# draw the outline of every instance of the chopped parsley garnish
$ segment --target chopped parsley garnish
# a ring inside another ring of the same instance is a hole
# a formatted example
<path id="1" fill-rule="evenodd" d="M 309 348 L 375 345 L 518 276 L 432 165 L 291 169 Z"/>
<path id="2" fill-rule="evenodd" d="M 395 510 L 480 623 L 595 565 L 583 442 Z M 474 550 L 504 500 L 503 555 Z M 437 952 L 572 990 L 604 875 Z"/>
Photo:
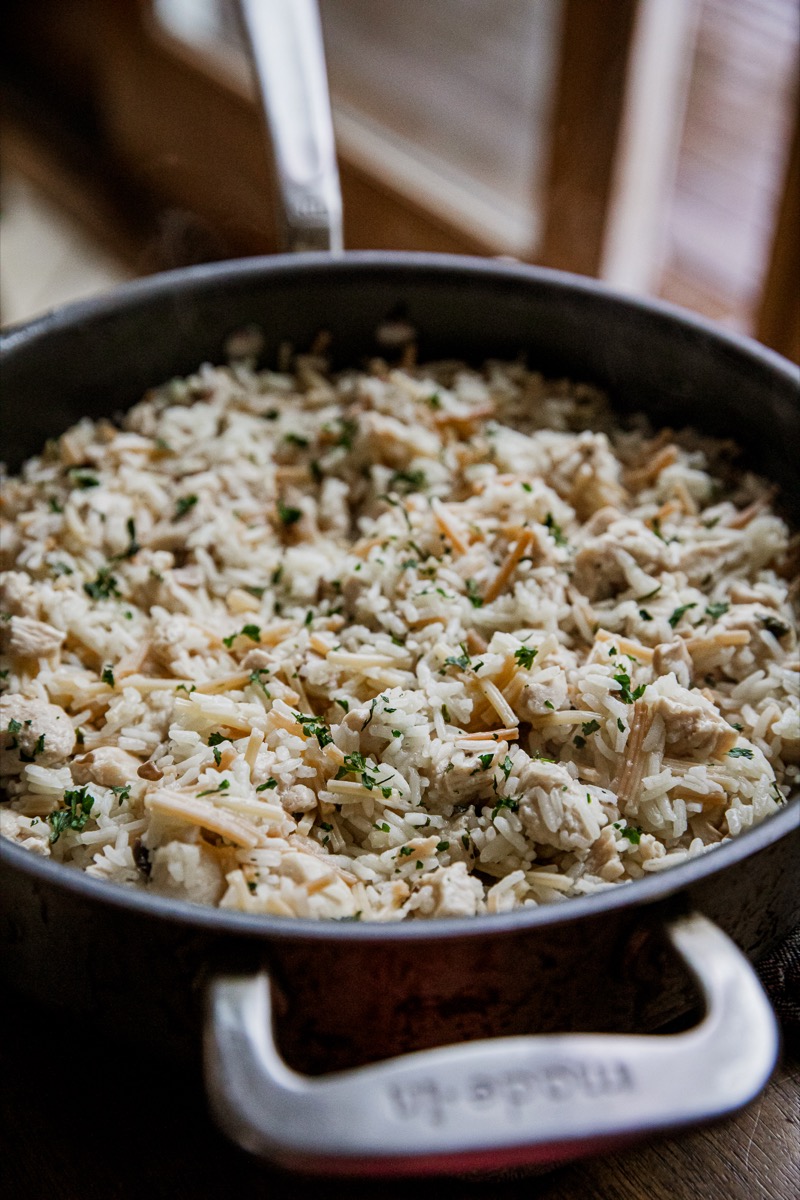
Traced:
<path id="1" fill-rule="evenodd" d="M 432 409 L 437 410 L 441 409 L 442 405 L 440 396 L 438 392 L 435 392 L 427 398 L 427 402 Z"/>
<path id="2" fill-rule="evenodd" d="M 617 718 L 617 726 L 619 731 L 624 733 L 626 729 L 625 725 L 621 718 Z"/>
<path id="3" fill-rule="evenodd" d="M 499 764 L 505 780 L 507 780 L 513 768 L 513 763 L 509 755 L 506 755 L 502 763 Z"/>
<path id="4" fill-rule="evenodd" d="M 328 832 L 332 831 L 334 827 L 331 823 L 325 822 L 320 822 L 320 827 L 323 831 Z"/>
<path id="5" fill-rule="evenodd" d="M 514 657 L 517 663 L 522 667 L 529 670 L 538 652 L 538 648 L 534 647 L 520 646 L 514 653 Z"/>
<path id="6" fill-rule="evenodd" d="M 639 603 L 649 599 L 654 598 L 661 590 L 662 586 L 663 585 L 659 584 L 651 591 L 636 598 Z"/>
<path id="7" fill-rule="evenodd" d="M 404 846 L 399 848 L 399 856 L 410 856 L 414 852 L 412 847 Z"/>
<path id="8" fill-rule="evenodd" d="M 84 473 L 83 468 L 70 468 L 68 472 L 72 481 L 78 488 L 87 489 L 99 486 L 101 482 L 95 476 Z"/>
<path id="9" fill-rule="evenodd" d="M 358 422 L 352 419 L 344 418 L 339 420 L 341 432 L 336 445 L 344 448 L 348 450 L 352 449 L 353 441 L 358 432 Z"/>
<path id="10" fill-rule="evenodd" d="M 51 512 L 56 513 L 63 513 L 64 511 L 63 507 L 56 497 L 50 497 L 48 500 L 48 505 Z"/>
<path id="11" fill-rule="evenodd" d="M 296 711 L 293 714 L 295 718 L 301 725 L 304 735 L 309 738 L 315 737 L 321 749 L 332 743 L 333 739 L 327 726 L 321 719 L 313 715 L 305 715 Z"/>
<path id="12" fill-rule="evenodd" d="M 64 792 L 64 801 L 67 807 L 58 810 L 48 815 L 48 821 L 51 826 L 50 844 L 54 844 L 66 829 L 72 829 L 78 832 L 83 830 L 90 816 L 94 801 L 94 797 L 90 795 L 85 786 L 81 788 Z"/>
<path id="13" fill-rule="evenodd" d="M 51 564 L 51 570 L 55 576 L 71 575 L 74 573 L 72 568 L 64 562 L 59 561 Z"/>
<path id="14" fill-rule="evenodd" d="M 392 730 L 391 733 L 393 738 L 398 738 L 402 737 L 402 731 L 400 730 Z"/>
<path id="15" fill-rule="evenodd" d="M 600 729 L 599 721 L 593 719 L 582 724 L 581 728 L 583 736 L 588 736 Z"/>
<path id="16" fill-rule="evenodd" d="M 271 790 L 277 788 L 277 780 L 271 777 L 266 781 L 255 788 L 256 792 L 259 793 L 267 790 Z"/>
<path id="17" fill-rule="evenodd" d="M 551 711 L 555 711 L 555 706 L 552 701 L 546 700 L 544 703 L 544 707 Z"/>
<path id="18" fill-rule="evenodd" d="M 629 840 L 632 844 L 636 845 L 640 844 L 642 832 L 640 828 L 633 826 L 627 826 L 620 831 L 623 837 Z"/>
<path id="19" fill-rule="evenodd" d="M 487 770 L 491 765 L 495 756 L 492 752 L 479 755 L 479 759 L 482 769 Z"/>
<path id="20" fill-rule="evenodd" d="M 112 665 L 105 665 L 102 671 L 101 681 L 111 687 L 115 687 L 115 681 L 113 669 Z"/>
<path id="21" fill-rule="evenodd" d="M 484 605 L 484 601 L 478 590 L 477 585 L 473 579 L 468 579 L 466 582 L 466 589 L 469 600 L 473 607 L 480 608 Z"/>
<path id="22" fill-rule="evenodd" d="M 95 581 L 83 583 L 83 590 L 94 600 L 120 596 L 116 578 L 111 574 L 110 567 L 104 567 L 99 570 Z"/>
<path id="23" fill-rule="evenodd" d="M 459 656 L 448 656 L 445 660 L 445 666 L 455 666 L 467 671 L 470 667 L 470 657 L 465 651 Z"/>
<path id="24" fill-rule="evenodd" d="M 523 490 L 528 493 L 532 493 L 533 489 L 531 484 L 527 482 L 522 482 L 521 486 L 522 486 Z"/>
<path id="25" fill-rule="evenodd" d="M 516 813 L 519 807 L 519 800 L 515 797 L 500 797 L 492 810 L 491 817 L 492 821 L 494 821 L 503 808 L 508 810 Z"/>
<path id="26" fill-rule="evenodd" d="M 668 622 L 673 629 L 675 628 L 685 613 L 690 610 L 697 607 L 697 603 L 689 603 L 675 608 L 669 617 Z"/>
<path id="27" fill-rule="evenodd" d="M 226 779 L 221 781 L 218 787 L 205 790 L 201 792 L 197 793 L 198 798 L 226 791 L 230 788 L 230 781 Z"/>
<path id="28" fill-rule="evenodd" d="M 556 522 L 551 513 L 547 512 L 544 523 L 557 545 L 562 546 L 567 545 L 567 540 L 562 531 L 560 525 Z"/>
<path id="29" fill-rule="evenodd" d="M 177 499 L 175 506 L 175 511 L 173 517 L 173 521 L 177 521 L 188 513 L 198 502 L 198 497 L 194 494 L 191 494 Z"/>
<path id="30" fill-rule="evenodd" d="M 449 849 L 450 841 L 440 841 L 436 847 L 436 852 L 443 852 Z"/>
<path id="31" fill-rule="evenodd" d="M 585 748 L 586 744 L 586 739 L 580 735 L 576 735 L 573 739 L 573 744 L 579 749 Z"/>
<path id="32" fill-rule="evenodd" d="M 382 822 L 376 823 L 373 827 L 378 830 L 386 833 L 390 833 L 390 825 L 386 822 Z"/>
<path id="33" fill-rule="evenodd" d="M 404 484 L 409 491 L 419 491 L 425 487 L 427 482 L 425 474 L 422 470 L 416 470 L 412 471 L 395 471 L 390 478 L 388 482 L 388 488 L 396 491 L 399 484 Z"/>
<path id="34" fill-rule="evenodd" d="M 130 785 L 120 785 L 112 786 L 111 790 L 116 797 L 120 805 L 126 800 L 128 800 L 130 796 Z"/>
<path id="35" fill-rule="evenodd" d="M 231 648 L 237 637 L 241 636 L 249 638 L 252 642 L 260 643 L 261 630 L 260 627 L 254 624 L 246 624 L 240 631 L 222 639 L 224 644 L 227 648 Z"/>
<path id="36" fill-rule="evenodd" d="M 297 523 L 303 516 L 302 510 L 295 507 L 288 506 L 282 501 L 278 501 L 277 506 L 277 511 L 279 518 L 283 525 L 288 527 Z"/>
<path id="37" fill-rule="evenodd" d="M 631 692 L 630 685 L 631 681 L 629 675 L 624 670 L 619 669 L 613 678 L 620 688 L 620 697 L 625 704 L 632 704 L 642 696 L 645 690 L 646 684 L 641 684 Z"/>
<path id="38" fill-rule="evenodd" d="M 728 753 L 729 757 L 753 759 L 753 749 L 746 747 L 733 747 Z"/>
<path id="39" fill-rule="evenodd" d="M 645 609 L 639 609 L 639 615 L 642 620 L 649 621 L 653 619 L 650 613 Z"/>
<path id="40" fill-rule="evenodd" d="M 309 439 L 291 432 L 285 435 L 284 440 L 290 444 L 302 448 L 307 448 L 309 444 Z"/>
<path id="41" fill-rule="evenodd" d="M 710 603 L 705 609 L 706 615 L 715 620 L 722 616 L 729 610 L 730 606 L 728 602 Z"/>

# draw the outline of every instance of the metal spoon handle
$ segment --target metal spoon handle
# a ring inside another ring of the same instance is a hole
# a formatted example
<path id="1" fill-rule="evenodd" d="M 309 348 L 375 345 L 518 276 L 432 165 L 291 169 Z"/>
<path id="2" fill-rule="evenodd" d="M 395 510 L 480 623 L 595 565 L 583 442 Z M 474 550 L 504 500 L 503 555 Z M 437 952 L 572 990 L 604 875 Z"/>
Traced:
<path id="1" fill-rule="evenodd" d="M 290 251 L 327 250 L 335 253 L 342 251 L 342 202 L 336 158 L 321 27 L 316 0 L 237 0 L 248 40 L 266 123 L 269 132 L 281 210 L 279 234 L 283 248 Z"/>

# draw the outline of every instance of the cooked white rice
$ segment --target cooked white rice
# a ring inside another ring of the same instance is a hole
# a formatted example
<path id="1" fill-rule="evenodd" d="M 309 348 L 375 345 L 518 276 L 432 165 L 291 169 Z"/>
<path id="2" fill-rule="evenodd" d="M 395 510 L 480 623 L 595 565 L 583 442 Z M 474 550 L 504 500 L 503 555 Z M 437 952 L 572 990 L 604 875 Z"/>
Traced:
<path id="1" fill-rule="evenodd" d="M 381 920 L 477 914 L 553 902 L 634 879 L 705 852 L 775 811 L 798 774 L 797 639 L 789 606 L 790 536 L 762 480 L 732 470 L 729 446 L 693 435 L 616 426 L 602 396 L 590 388 L 548 381 L 520 364 L 490 362 L 479 372 L 451 362 L 329 375 L 324 360 L 306 355 L 287 373 L 259 372 L 244 358 L 149 393 L 118 429 L 106 420 L 80 422 L 6 484 L 4 499 L 2 769 L 6 787 L 1 831 L 24 846 L 101 878 L 202 903 L 258 913 Z"/>

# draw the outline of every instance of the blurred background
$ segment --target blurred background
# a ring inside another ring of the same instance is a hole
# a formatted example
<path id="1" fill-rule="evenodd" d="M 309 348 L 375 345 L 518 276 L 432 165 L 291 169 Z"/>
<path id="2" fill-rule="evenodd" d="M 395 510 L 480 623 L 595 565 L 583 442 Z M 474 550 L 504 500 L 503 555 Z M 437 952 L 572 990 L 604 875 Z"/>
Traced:
<path id="1" fill-rule="evenodd" d="M 320 0 L 344 201 L 346 246 L 505 255 L 600 277 L 625 290 L 667 298 L 748 333 L 800 362 L 800 172 L 798 142 L 798 2 L 790 0 Z M 2 49 L 3 122 L 0 227 L 0 315 L 9 325 L 62 302 L 101 291 L 127 278 L 175 266 L 275 250 L 275 213 L 268 155 L 234 4 L 222 0 L 6 0 Z"/>

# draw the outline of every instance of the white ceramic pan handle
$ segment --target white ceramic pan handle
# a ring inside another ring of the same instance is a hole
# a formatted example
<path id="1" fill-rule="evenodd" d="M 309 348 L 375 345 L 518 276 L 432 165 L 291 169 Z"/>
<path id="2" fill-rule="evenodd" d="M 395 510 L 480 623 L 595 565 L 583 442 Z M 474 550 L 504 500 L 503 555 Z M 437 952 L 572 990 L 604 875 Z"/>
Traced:
<path id="1" fill-rule="evenodd" d="M 702 988 L 707 1014 L 695 1028 L 676 1035 L 539 1035 L 476 1041 L 412 1054 L 344 1072 L 311 1078 L 296 1073 L 281 1060 L 273 1041 L 269 979 L 265 973 L 243 978 L 222 978 L 212 983 L 205 1042 L 207 1090 L 218 1122 L 242 1147 L 285 1166 L 306 1171 L 389 1174 L 493 1168 L 517 1162 L 547 1164 L 608 1147 L 618 1141 L 726 1115 L 744 1106 L 764 1087 L 775 1064 L 779 1042 L 775 1016 L 750 964 L 730 939 L 705 917 L 694 915 L 667 924 L 667 936 Z"/>
<path id="2" fill-rule="evenodd" d="M 282 218 L 280 232 L 283 248 L 291 251 L 314 250 L 342 251 L 342 205 L 319 14 L 315 0 L 238 0 L 270 138 Z"/>

